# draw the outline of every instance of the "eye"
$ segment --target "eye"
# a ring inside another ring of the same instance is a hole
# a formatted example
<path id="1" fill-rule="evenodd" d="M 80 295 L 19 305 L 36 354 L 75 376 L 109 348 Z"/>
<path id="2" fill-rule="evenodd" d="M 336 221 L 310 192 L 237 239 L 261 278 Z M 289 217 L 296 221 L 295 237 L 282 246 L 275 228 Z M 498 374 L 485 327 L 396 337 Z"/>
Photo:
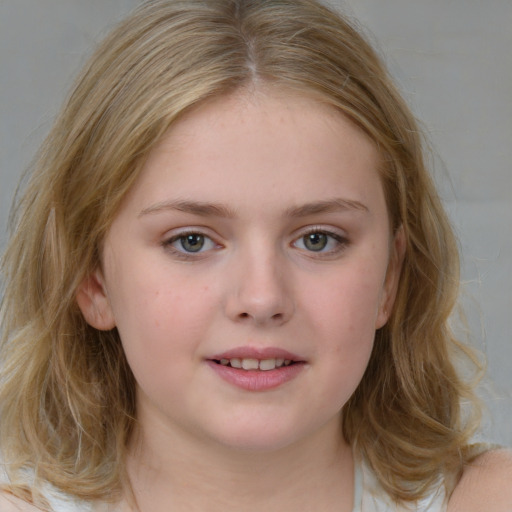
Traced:
<path id="1" fill-rule="evenodd" d="M 348 243 L 344 237 L 336 233 L 324 230 L 314 229 L 304 234 L 299 238 L 294 241 L 293 246 L 300 249 L 310 252 L 319 253 L 335 253 L 343 249 Z"/>
<path id="2" fill-rule="evenodd" d="M 185 233 L 181 233 L 165 241 L 164 245 L 171 248 L 179 253 L 190 254 L 195 254 L 204 252 L 213 249 L 217 246 L 211 238 L 201 233 L 193 232 L 189 232 Z"/>
<path id="3" fill-rule="evenodd" d="M 327 246 L 329 241 L 328 235 L 324 233 L 311 233 L 302 237 L 303 243 L 306 249 L 317 252 L 324 250 Z"/>

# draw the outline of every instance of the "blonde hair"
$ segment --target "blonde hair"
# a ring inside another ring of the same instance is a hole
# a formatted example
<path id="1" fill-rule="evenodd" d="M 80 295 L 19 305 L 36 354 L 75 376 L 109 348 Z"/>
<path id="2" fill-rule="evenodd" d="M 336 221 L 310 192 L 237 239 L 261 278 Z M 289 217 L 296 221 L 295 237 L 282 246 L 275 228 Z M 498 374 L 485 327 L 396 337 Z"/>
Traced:
<path id="1" fill-rule="evenodd" d="M 75 496 L 90 499 L 113 499 L 124 483 L 123 457 L 136 417 L 134 379 L 125 358 L 117 331 L 96 331 L 85 322 L 74 299 L 80 282 L 99 265 L 102 242 L 123 198 L 136 179 L 147 155 L 176 120 L 195 106 L 213 97 L 261 82 L 295 90 L 333 106 L 362 128 L 379 148 L 384 162 L 381 172 L 393 228 L 404 228 L 406 252 L 395 308 L 387 325 L 377 332 L 373 353 L 363 380 L 343 411 L 343 433 L 347 441 L 358 446 L 388 493 L 396 500 L 413 500 L 421 497 L 442 473 L 456 475 L 467 457 L 465 448 L 476 424 L 476 416 L 463 417 L 460 400 L 476 403 L 471 387 L 460 378 L 454 366 L 455 357 L 472 353 L 453 338 L 447 323 L 457 297 L 458 256 L 453 234 L 425 166 L 423 143 L 416 123 L 374 51 L 355 28 L 343 18 L 313 0 L 155 0 L 144 3 L 111 33 L 91 58 L 40 153 L 27 186 L 13 215 L 11 240 L 3 262 L 5 292 L 2 304 L 2 388 L 0 394 L 0 447 L 13 483 L 11 491 L 31 500 L 30 486 L 23 486 L 26 468 L 31 468 L 36 476 Z"/>

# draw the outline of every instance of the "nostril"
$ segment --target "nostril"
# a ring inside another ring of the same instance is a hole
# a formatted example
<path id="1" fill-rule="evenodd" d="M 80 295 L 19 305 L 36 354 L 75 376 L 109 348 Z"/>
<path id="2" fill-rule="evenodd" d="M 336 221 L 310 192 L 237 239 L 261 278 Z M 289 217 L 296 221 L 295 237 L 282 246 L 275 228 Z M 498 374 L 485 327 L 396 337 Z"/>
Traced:
<path id="1" fill-rule="evenodd" d="M 283 318 L 283 314 L 281 313 L 277 313 L 271 316 L 272 321 L 273 320 L 280 320 Z M 239 314 L 239 318 L 248 318 L 252 316 L 249 313 L 245 312 Z"/>

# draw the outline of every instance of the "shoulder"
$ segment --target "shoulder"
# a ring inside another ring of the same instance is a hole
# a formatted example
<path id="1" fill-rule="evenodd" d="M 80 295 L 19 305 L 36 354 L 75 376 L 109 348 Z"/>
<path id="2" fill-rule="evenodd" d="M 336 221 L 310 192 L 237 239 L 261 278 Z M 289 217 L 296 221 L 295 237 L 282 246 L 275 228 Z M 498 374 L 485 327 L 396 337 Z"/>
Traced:
<path id="1" fill-rule="evenodd" d="M 30 504 L 8 493 L 4 492 L 0 492 L 0 512 L 41 512 L 41 510 Z"/>
<path id="2" fill-rule="evenodd" d="M 488 512 L 512 512 L 512 451 L 503 449 L 487 451 L 480 455 L 465 467 L 460 481 L 453 492 L 448 504 L 447 512 L 474 512 L 484 510 Z"/>

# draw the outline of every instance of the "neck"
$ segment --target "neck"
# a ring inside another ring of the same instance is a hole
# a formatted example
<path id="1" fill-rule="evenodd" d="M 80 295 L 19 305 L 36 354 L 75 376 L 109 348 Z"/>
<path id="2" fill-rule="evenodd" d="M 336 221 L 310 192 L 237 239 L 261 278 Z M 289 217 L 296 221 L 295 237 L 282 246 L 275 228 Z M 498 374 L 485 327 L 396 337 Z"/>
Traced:
<path id="1" fill-rule="evenodd" d="M 138 432 L 131 445 L 128 458 L 128 471 L 138 511 L 143 512 L 175 512 L 188 511 L 230 512 L 234 511 L 255 512 L 263 509 L 269 512 L 281 512 L 309 510 L 333 510 L 350 512 L 352 508 L 354 479 L 352 453 L 350 447 L 343 441 L 338 421 L 324 427 L 310 438 L 288 446 L 266 451 L 253 451 L 234 449 L 195 438 L 189 434 L 170 432 L 164 429 Z"/>

